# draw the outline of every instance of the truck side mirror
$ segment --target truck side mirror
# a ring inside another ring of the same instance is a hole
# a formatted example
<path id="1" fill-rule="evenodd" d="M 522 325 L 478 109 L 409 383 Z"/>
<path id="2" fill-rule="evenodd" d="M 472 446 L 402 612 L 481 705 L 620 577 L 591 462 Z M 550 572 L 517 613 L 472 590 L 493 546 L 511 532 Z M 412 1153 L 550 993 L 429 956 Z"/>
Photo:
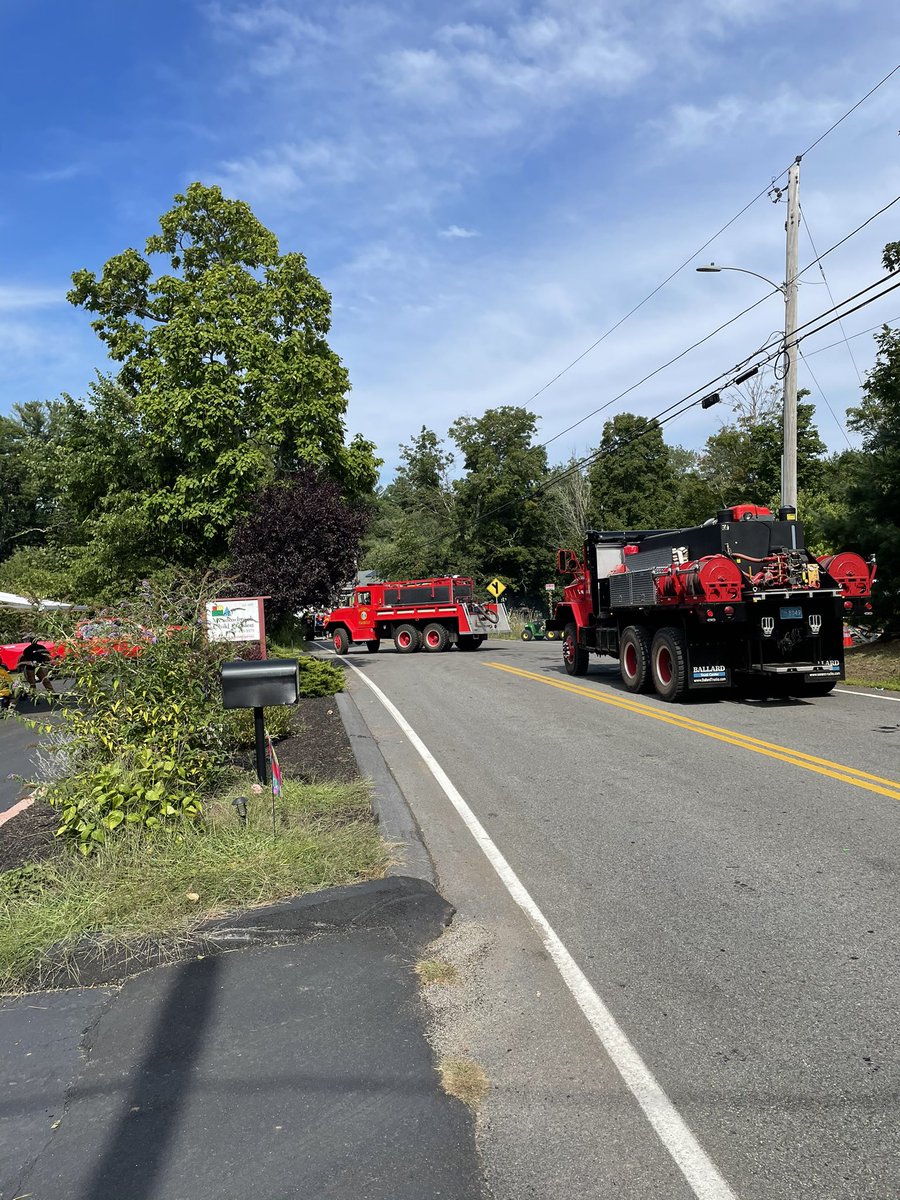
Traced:
<path id="1" fill-rule="evenodd" d="M 579 568 L 579 561 L 574 551 L 570 550 L 559 550 L 557 554 L 557 565 L 558 573 L 563 574 L 576 574 Z"/>

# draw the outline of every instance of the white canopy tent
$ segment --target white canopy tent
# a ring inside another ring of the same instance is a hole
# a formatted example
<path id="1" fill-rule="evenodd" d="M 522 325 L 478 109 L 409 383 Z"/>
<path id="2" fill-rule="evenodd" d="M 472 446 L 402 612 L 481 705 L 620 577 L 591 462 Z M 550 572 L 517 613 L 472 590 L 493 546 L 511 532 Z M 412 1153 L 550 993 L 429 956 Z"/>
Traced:
<path id="1" fill-rule="evenodd" d="M 50 600 L 40 600 L 35 602 L 25 597 L 11 593 L 0 591 L 0 607 L 27 610 L 70 609 L 72 604 Z"/>

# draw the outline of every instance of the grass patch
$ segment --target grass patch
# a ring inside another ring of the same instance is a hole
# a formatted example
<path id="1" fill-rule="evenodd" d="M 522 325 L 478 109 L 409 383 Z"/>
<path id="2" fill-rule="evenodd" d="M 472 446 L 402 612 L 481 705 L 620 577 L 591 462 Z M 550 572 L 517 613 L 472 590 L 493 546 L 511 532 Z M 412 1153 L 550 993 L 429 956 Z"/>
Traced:
<path id="1" fill-rule="evenodd" d="M 416 965 L 416 973 L 422 985 L 427 986 L 441 984 L 457 984 L 460 980 L 459 974 L 456 968 L 450 964 L 437 959 L 422 959 Z"/>
<path id="2" fill-rule="evenodd" d="M 880 642 L 848 649 L 845 656 L 846 683 L 852 685 L 882 688 L 900 692 L 900 638 L 887 642 Z"/>
<path id="3" fill-rule="evenodd" d="M 460 1100 L 472 1110 L 476 1110 L 489 1089 L 489 1081 L 482 1067 L 474 1060 L 455 1057 L 446 1057 L 439 1062 L 438 1069 L 444 1091 Z"/>
<path id="4" fill-rule="evenodd" d="M 328 887 L 381 876 L 387 864 L 386 848 L 376 830 L 365 784 L 303 784 L 287 781 L 276 808 L 277 837 L 273 838 L 270 794 L 252 795 L 253 776 L 246 775 L 228 792 L 205 805 L 206 824 L 198 829 L 183 825 L 149 834 L 129 830 L 85 858 L 72 851 L 0 875 L 0 992 L 15 991 L 40 979 L 41 962 L 52 948 L 58 960 L 60 947 L 92 934 L 109 949 L 135 938 L 183 936 L 210 917 Z M 248 797 L 248 825 L 241 827 L 231 800 L 240 795 Z"/>

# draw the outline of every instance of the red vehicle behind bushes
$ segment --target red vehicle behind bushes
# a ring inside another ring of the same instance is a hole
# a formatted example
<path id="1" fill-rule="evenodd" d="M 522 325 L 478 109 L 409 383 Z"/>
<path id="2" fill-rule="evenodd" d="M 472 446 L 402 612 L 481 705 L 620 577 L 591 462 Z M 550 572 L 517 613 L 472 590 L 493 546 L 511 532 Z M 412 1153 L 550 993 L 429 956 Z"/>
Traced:
<path id="1" fill-rule="evenodd" d="M 742 686 L 757 693 L 806 697 L 827 695 L 844 676 L 844 619 L 871 614 L 870 595 L 876 564 L 848 551 L 818 558 L 805 548 L 803 530 L 792 508 L 782 508 L 776 516 L 766 507 L 743 504 L 724 510 L 699 527 L 675 530 L 587 532 L 582 559 L 572 550 L 559 551 L 559 570 L 573 577 L 548 627 L 563 634 L 564 666 L 570 675 L 585 674 L 591 653 L 618 658 L 622 683 L 633 693 L 655 690 L 663 700 L 678 700 L 694 689 Z"/>
<path id="2" fill-rule="evenodd" d="M 332 611 L 325 620 L 325 632 L 332 640 L 336 653 L 346 653 L 352 643 L 364 643 L 369 652 L 379 651 L 382 640 L 391 638 L 399 653 L 447 651 L 454 644 L 462 651 L 476 651 L 491 632 L 509 632 L 510 628 L 505 607 L 498 603 L 481 603 L 475 600 L 473 579 L 459 576 L 365 584 L 355 588 L 349 603 Z"/>

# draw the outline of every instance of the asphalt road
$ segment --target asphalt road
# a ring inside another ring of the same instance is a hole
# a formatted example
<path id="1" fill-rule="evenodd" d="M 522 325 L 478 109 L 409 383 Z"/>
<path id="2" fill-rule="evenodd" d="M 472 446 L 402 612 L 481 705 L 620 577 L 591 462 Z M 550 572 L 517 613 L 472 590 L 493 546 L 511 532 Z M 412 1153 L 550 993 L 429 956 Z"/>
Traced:
<path id="1" fill-rule="evenodd" d="M 38 732 L 5 713 L 0 720 L 0 814 L 9 809 L 29 790 L 23 781 L 32 778 L 36 771 L 35 755 L 38 744 Z M 44 721 L 50 720 L 54 722 L 59 718 L 49 708 L 47 701 L 40 699 L 36 705 L 29 700 L 22 701 L 18 710 L 21 715 Z"/>
<path id="2" fill-rule="evenodd" d="M 898 866 L 900 802 L 900 704 L 883 698 L 838 693 L 812 702 L 711 700 L 674 706 L 624 693 L 612 663 L 574 681 L 564 674 L 558 644 L 491 642 L 478 654 L 348 656 L 397 705 L 480 820 L 729 1186 L 743 1200 L 895 1200 L 900 1193 Z M 531 929 L 422 762 L 373 694 L 355 677 L 350 688 L 412 806 L 433 855 L 441 889 L 474 931 L 478 1002 L 461 1016 L 460 1035 L 485 1064 L 493 1084 L 479 1131 L 489 1179 L 497 1197 L 548 1196 L 681 1199 L 701 1194 L 688 1185 L 619 1078 Z"/>

